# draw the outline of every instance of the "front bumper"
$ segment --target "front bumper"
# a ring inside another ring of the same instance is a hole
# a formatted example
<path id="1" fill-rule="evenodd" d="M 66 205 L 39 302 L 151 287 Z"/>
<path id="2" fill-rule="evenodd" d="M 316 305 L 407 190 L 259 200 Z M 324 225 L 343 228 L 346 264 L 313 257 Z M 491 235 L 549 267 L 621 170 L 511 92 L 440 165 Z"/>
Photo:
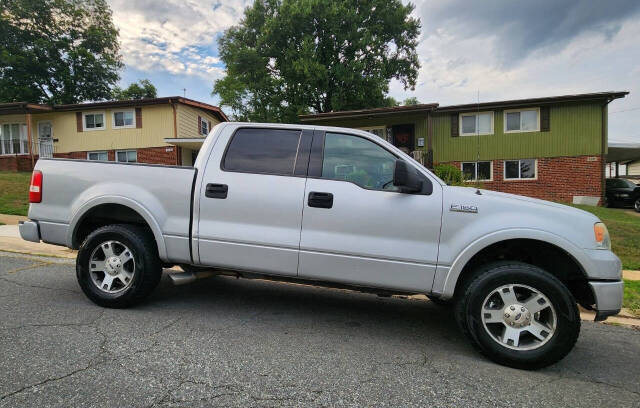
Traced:
<path id="1" fill-rule="evenodd" d="M 595 321 L 600 321 L 604 320 L 608 317 L 617 314 L 622 309 L 624 281 L 590 281 L 589 284 L 594 295 L 596 315 Z"/>
<path id="2" fill-rule="evenodd" d="M 38 223 L 35 221 L 20 221 L 19 224 L 19 231 L 21 236 L 23 240 L 39 243 L 41 241 L 39 227 Z"/>

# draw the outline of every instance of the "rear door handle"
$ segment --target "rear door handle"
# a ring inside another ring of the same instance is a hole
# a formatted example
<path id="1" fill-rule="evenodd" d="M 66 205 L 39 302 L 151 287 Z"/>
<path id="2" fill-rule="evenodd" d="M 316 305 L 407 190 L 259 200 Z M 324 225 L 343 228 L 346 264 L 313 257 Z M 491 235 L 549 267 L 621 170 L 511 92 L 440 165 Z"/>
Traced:
<path id="1" fill-rule="evenodd" d="M 326 192 L 310 192 L 308 198 L 308 207 L 324 208 L 328 208 L 326 209 L 332 208 L 333 204 L 333 194 Z"/>
<path id="2" fill-rule="evenodd" d="M 206 185 L 206 189 L 205 196 L 209 198 L 226 199 L 228 191 L 228 185 L 224 184 L 216 184 L 210 183 Z"/>

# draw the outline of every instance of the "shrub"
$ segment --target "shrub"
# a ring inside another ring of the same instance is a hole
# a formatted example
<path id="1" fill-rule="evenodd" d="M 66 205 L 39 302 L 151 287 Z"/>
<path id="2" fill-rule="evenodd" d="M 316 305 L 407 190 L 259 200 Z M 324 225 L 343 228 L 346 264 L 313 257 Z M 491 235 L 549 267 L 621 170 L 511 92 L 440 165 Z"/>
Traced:
<path id="1" fill-rule="evenodd" d="M 434 167 L 434 173 L 448 185 L 457 186 L 462 186 L 464 185 L 462 173 L 460 169 L 452 165 L 448 164 L 441 164 Z"/>

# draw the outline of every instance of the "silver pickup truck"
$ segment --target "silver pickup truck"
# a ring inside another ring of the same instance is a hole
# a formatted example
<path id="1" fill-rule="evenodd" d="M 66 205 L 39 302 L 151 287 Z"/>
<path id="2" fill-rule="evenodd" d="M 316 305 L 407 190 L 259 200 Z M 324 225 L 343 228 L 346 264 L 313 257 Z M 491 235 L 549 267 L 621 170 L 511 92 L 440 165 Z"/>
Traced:
<path id="1" fill-rule="evenodd" d="M 344 128 L 245 123 L 222 123 L 214 128 L 204 142 L 193 168 L 56 159 L 38 159 L 30 189 L 29 221 L 20 224 L 20 233 L 25 240 L 62 245 L 79 250 L 76 265 L 78 283 L 90 300 L 104 307 L 127 307 L 148 296 L 160 280 L 163 266 L 180 265 L 184 271 L 170 274 L 176 283 L 209 274 L 223 274 L 342 287 L 379 294 L 424 294 L 440 305 L 449 305 L 463 333 L 481 352 L 500 364 L 529 369 L 546 366 L 560 360 L 572 349 L 579 335 L 580 318 L 576 303 L 596 311 L 596 321 L 620 311 L 623 291 L 620 260 L 612 253 L 606 225 L 589 213 L 560 204 L 474 188 L 449 186 L 394 146 L 367 132 Z"/>

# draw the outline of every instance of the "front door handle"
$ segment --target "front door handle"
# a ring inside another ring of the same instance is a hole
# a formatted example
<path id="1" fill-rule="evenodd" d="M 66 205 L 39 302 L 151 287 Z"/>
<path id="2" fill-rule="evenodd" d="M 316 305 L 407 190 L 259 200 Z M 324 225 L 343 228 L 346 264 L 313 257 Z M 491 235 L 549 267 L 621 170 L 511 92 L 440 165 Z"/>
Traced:
<path id="1" fill-rule="evenodd" d="M 206 185 L 205 196 L 209 198 L 226 199 L 228 191 L 228 185 L 224 184 L 218 184 L 210 183 Z"/>
<path id="2" fill-rule="evenodd" d="M 308 207 L 324 208 L 328 208 L 326 209 L 332 208 L 333 204 L 333 194 L 325 192 L 310 192 L 308 198 Z"/>

